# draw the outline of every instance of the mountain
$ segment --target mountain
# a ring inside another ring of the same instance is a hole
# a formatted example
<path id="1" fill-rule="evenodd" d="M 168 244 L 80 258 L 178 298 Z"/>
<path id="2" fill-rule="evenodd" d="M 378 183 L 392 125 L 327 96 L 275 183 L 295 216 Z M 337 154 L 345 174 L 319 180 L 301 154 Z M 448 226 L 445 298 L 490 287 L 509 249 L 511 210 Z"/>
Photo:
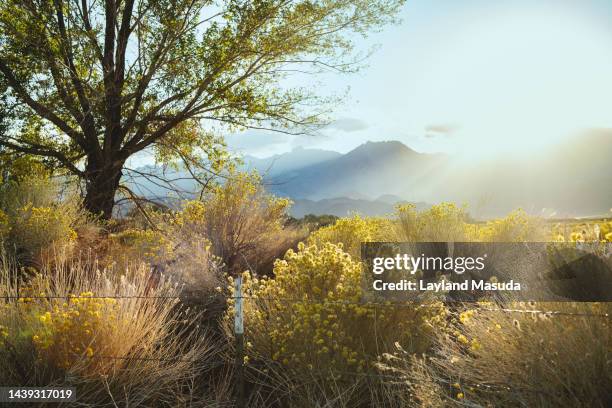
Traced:
<path id="1" fill-rule="evenodd" d="M 353 212 L 368 216 L 380 216 L 392 213 L 396 204 L 406 202 L 402 197 L 387 193 L 400 191 L 403 187 L 393 185 L 397 179 L 395 174 L 408 171 L 418 175 L 441 159 L 441 155 L 423 155 L 418 153 L 399 142 L 369 142 L 356 148 L 345 155 L 325 150 L 299 148 L 287 153 L 264 159 L 245 157 L 245 169 L 256 169 L 261 173 L 266 175 L 265 180 L 269 185 L 269 190 L 277 195 L 290 197 L 294 202 L 290 210 L 292 216 L 300 218 L 307 214 L 328 214 L 340 216 L 346 216 Z M 419 208 L 425 208 L 428 204 L 418 203 Z"/>
<path id="2" fill-rule="evenodd" d="M 380 196 L 375 200 L 378 201 L 384 202 L 386 203 L 395 205 L 395 204 L 404 202 L 404 200 L 400 197 L 396 195 L 389 194 L 385 194 Z"/>
<path id="3" fill-rule="evenodd" d="M 184 169 L 163 168 L 155 165 L 140 166 L 135 172 L 126 172 L 125 180 L 132 190 L 151 199 L 166 199 L 170 191 L 167 184 L 163 183 L 161 179 L 173 180 L 172 187 L 180 190 L 185 196 L 187 192 L 197 192 L 199 185 L 194 181 L 189 172 Z M 240 170 L 247 171 L 256 171 L 268 178 L 276 176 L 280 174 L 289 175 L 302 168 L 314 165 L 340 157 L 342 153 L 319 149 L 307 149 L 299 147 L 289 152 L 272 156 L 267 158 L 259 158 L 247 155 L 243 158 L 244 164 Z"/>
<path id="4" fill-rule="evenodd" d="M 597 129 L 584 132 L 569 140 L 540 152 L 525 152 L 519 155 L 501 154 L 493 158 L 468 161 L 459 161 L 445 155 L 419 153 L 396 141 L 366 143 L 343 155 L 284 173 L 276 174 L 267 178 L 273 193 L 292 198 L 296 203 L 296 213 L 312 212 L 316 214 L 331 213 L 339 215 L 352 208 L 366 214 L 385 214 L 397 203 L 402 201 L 434 203 L 448 201 L 467 205 L 473 216 L 480 218 L 500 217 L 519 207 L 532 214 L 559 217 L 609 216 L 612 205 L 612 129 Z"/>
<path id="5" fill-rule="evenodd" d="M 242 168 L 247 171 L 252 170 L 256 170 L 260 173 L 270 177 L 281 174 L 289 174 L 296 170 L 338 158 L 343 155 L 337 152 L 319 149 L 307 149 L 299 147 L 287 153 L 275 155 L 267 158 L 259 158 L 252 156 L 244 156 L 245 166 Z"/>
<path id="6" fill-rule="evenodd" d="M 418 153 L 397 141 L 386 142 L 367 142 L 344 155 L 293 171 L 268 177 L 274 193 L 297 199 L 321 200 L 326 198 L 343 197 L 355 197 L 357 193 L 369 197 L 375 197 L 387 194 L 402 196 L 408 186 L 426 178 L 444 164 L 447 159 L 444 155 Z"/>

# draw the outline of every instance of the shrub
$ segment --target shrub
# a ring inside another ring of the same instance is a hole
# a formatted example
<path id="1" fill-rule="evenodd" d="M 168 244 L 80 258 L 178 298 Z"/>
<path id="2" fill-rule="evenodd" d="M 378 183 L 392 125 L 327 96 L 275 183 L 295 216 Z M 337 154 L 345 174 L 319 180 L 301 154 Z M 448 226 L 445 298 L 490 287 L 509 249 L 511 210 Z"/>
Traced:
<path id="1" fill-rule="evenodd" d="M 170 239 L 160 230 L 128 228 L 120 232 L 109 234 L 109 238 L 106 262 L 113 262 L 124 266 L 132 263 L 145 262 L 153 265 L 167 259 L 171 258 L 174 246 Z"/>
<path id="2" fill-rule="evenodd" d="M 512 313 L 500 311 L 490 305 L 483 305 L 458 312 L 455 328 L 450 335 L 444 334 L 438 336 L 435 354 L 426 360 L 420 360 L 419 370 L 415 371 L 415 364 L 403 365 L 411 356 L 399 356 L 387 365 L 403 377 L 410 376 L 414 381 L 405 390 L 416 395 L 421 406 L 448 406 L 452 405 L 499 406 L 509 407 L 530 406 L 549 407 L 574 406 L 609 407 L 612 381 L 609 316 L 611 304 L 581 303 L 540 304 L 517 304 L 509 306 L 518 310 L 537 310 L 535 313 L 516 312 Z M 553 310 L 560 313 L 548 313 Z"/>
<path id="3" fill-rule="evenodd" d="M 504 218 L 489 221 L 482 225 L 474 224 L 470 225 L 468 236 L 469 240 L 481 242 L 538 242 L 550 240 L 550 233 L 545 227 L 542 220 L 535 217 L 529 216 L 521 209 L 514 211 Z"/>
<path id="4" fill-rule="evenodd" d="M 301 218 L 297 219 L 293 217 L 289 217 L 287 220 L 286 225 L 290 225 L 304 227 L 311 231 L 334 224 L 339 218 L 338 216 L 325 214 L 323 215 L 307 214 Z"/>
<path id="5" fill-rule="evenodd" d="M 72 194 L 62 197 L 59 192 L 58 186 L 48 179 L 40 178 L 27 178 L 17 182 L 13 181 L 9 182 L 2 187 L 0 203 L 0 238 L 4 237 L 4 245 L 7 250 L 16 250 L 19 260 L 42 261 L 50 259 L 53 252 L 59 250 L 64 251 L 74 247 L 78 236 L 78 231 L 86 228 L 92 224 L 80 206 L 78 201 Z"/>
<path id="6" fill-rule="evenodd" d="M 64 211 L 64 208 L 50 207 L 36 207 L 28 204 L 23 207 L 19 208 L 13 217 L 10 232 L 10 238 L 12 243 L 18 248 L 25 251 L 27 253 L 35 256 L 52 247 L 63 248 L 73 244 L 76 240 L 77 234 L 73 226 L 74 219 L 69 212 Z"/>
<path id="7" fill-rule="evenodd" d="M 211 349 L 206 336 L 189 323 L 194 317 L 181 308 L 178 303 L 179 288 L 163 278 L 154 286 L 149 285 L 150 272 L 143 267 L 124 271 L 124 276 L 111 271 L 91 271 L 78 264 L 69 265 L 55 262 L 64 266 L 53 270 L 45 270 L 25 286 L 18 284 L 7 265 L 2 268 L 0 291 L 2 296 L 24 296 L 17 301 L 6 298 L 0 311 L 2 343 L 0 350 L 0 384 L 76 386 L 80 404 L 94 406 L 113 405 L 119 402 L 127 406 L 177 406 L 189 396 L 183 395 Z"/>
<path id="8" fill-rule="evenodd" d="M 49 163 L 39 156 L 27 155 L 16 155 L 8 153 L 3 149 L 0 153 L 0 168 L 2 171 L 0 174 L 0 183 L 5 183 L 9 181 L 18 181 L 30 178 L 33 176 L 41 178 L 49 177 L 52 173 L 52 169 L 48 165 Z M 3 123 L 0 127 L 2 127 L 2 131 L 6 131 Z"/>
<path id="9" fill-rule="evenodd" d="M 0 209 L 0 245 L 6 240 L 10 231 L 10 221 L 8 217 L 5 212 Z"/>
<path id="10" fill-rule="evenodd" d="M 396 239 L 400 241 L 413 242 L 441 242 L 452 241 L 459 242 L 463 241 L 488 242 L 521 242 L 528 241 L 535 242 L 549 240 L 549 233 L 541 219 L 529 216 L 521 209 L 514 211 L 504 218 L 488 221 L 482 224 L 474 222 L 470 219 L 465 207 L 459 207 L 451 203 L 442 203 L 424 211 L 418 212 L 414 205 L 405 205 L 397 207 L 396 216 Z"/>
<path id="11" fill-rule="evenodd" d="M 47 177 L 23 177 L 19 181 L 13 180 L 8 181 L 1 186 L 0 205 L 5 212 L 10 215 L 15 213 L 21 208 L 27 205 L 35 207 L 46 207 L 57 203 L 59 196 L 59 186 Z"/>
<path id="12" fill-rule="evenodd" d="M 284 226 L 289 201 L 275 197 L 266 193 L 258 175 L 234 174 L 222 186 L 218 186 L 199 200 L 184 201 L 181 211 L 153 212 L 149 215 L 155 227 L 147 229 L 131 228 L 110 235 L 107 261 L 124 263 L 136 260 L 146 262 L 175 276 L 194 290 L 194 295 L 212 291 L 222 283 L 221 271 L 235 274 L 247 269 L 254 272 L 266 273 L 276 257 L 280 256 L 303 236 L 300 229 Z"/>
<path id="13" fill-rule="evenodd" d="M 609 242 L 612 242 L 612 221 L 605 221 L 598 223 L 599 231 L 599 239 L 602 240 Z"/>
<path id="14" fill-rule="evenodd" d="M 299 229 L 283 226 L 287 217 L 286 210 L 290 204 L 289 200 L 275 197 L 266 193 L 258 175 L 236 174 L 227 179 L 223 185 L 216 188 L 200 201 L 190 201 L 185 204 L 183 211 L 177 214 L 175 221 L 184 237 L 193 235 L 205 237 L 209 240 L 214 255 L 221 259 L 230 274 L 235 274 L 245 270 L 260 271 L 296 243 L 303 236 Z"/>
<path id="15" fill-rule="evenodd" d="M 398 341 L 414 353 L 423 353 L 430 347 L 430 336 L 435 329 L 444 325 L 445 310 L 441 304 L 430 304 L 426 306 L 415 304 L 382 304 L 361 303 L 361 264 L 355 261 L 337 245 L 327 243 L 319 247 L 300 244 L 297 253 L 290 249 L 282 260 L 276 260 L 274 267 L 274 279 L 256 279 L 246 272 L 243 276 L 246 299 L 244 304 L 245 328 L 248 354 L 253 361 L 274 362 L 273 366 L 279 367 L 297 383 L 314 378 L 321 380 L 320 387 L 328 389 L 333 384 L 346 386 L 355 382 L 354 373 L 370 373 L 379 355 L 392 348 L 392 344 Z M 234 315 L 231 307 L 228 313 L 228 321 Z"/>
<path id="16" fill-rule="evenodd" d="M 599 241 L 608 242 L 612 242 L 612 221 L 603 220 L 598 222 L 561 223 L 554 226 L 553 231 L 554 238 L 556 241 L 567 242 L 594 242 Z"/>
<path id="17" fill-rule="evenodd" d="M 359 259 L 361 254 L 361 242 L 379 242 L 389 241 L 393 238 L 390 234 L 391 226 L 391 221 L 384 218 L 363 218 L 357 215 L 351 217 L 338 219 L 333 225 L 321 228 L 311 234 L 307 241 L 309 245 L 315 245 L 322 247 L 325 243 L 342 244 L 344 250 L 350 254 L 354 259 Z"/>
<path id="18" fill-rule="evenodd" d="M 105 254 L 103 261 L 105 265 L 119 265 L 126 267 L 133 264 L 144 263 L 153 266 L 155 274 L 162 273 L 169 276 L 185 285 L 185 289 L 182 293 L 191 300 L 209 298 L 214 294 L 219 295 L 214 289 L 223 283 L 221 261 L 213 254 L 210 242 L 201 229 L 191 227 L 199 221 L 193 211 L 199 202 L 190 202 L 183 211 L 172 213 L 153 213 L 149 214 L 157 229 L 142 229 L 130 227 L 122 231 L 110 234 L 106 243 Z M 193 219 L 193 223 L 185 222 Z"/>
<path id="19" fill-rule="evenodd" d="M 39 357 L 57 367 L 68 369 L 78 363 L 83 357 L 92 358 L 97 353 L 103 356 L 107 354 L 105 349 L 107 345 L 103 342 L 114 334 L 117 324 L 116 320 L 119 309 L 115 298 L 95 298 L 93 292 L 83 292 L 78 296 L 72 295 L 62 303 L 57 302 L 51 307 L 39 310 L 32 316 L 39 320 L 41 324 L 34 332 L 32 339 Z M 94 373 L 104 369 L 101 359 L 88 364 L 87 369 Z"/>
<path id="20" fill-rule="evenodd" d="M 430 209 L 419 212 L 414 205 L 410 204 L 397 207 L 396 214 L 396 235 L 395 239 L 399 241 L 412 242 L 439 242 L 454 241 L 458 242 L 467 240 L 466 228 L 468 224 L 468 215 L 464 207 L 459 207 L 451 203 L 444 203 L 432 206 Z"/>

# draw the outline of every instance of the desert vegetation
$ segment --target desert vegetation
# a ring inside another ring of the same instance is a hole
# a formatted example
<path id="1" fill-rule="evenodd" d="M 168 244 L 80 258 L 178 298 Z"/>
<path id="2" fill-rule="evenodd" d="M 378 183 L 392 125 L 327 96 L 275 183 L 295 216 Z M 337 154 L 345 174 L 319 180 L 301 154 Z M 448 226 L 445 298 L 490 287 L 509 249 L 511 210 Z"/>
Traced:
<path id="1" fill-rule="evenodd" d="M 518 210 L 501 219 L 478 223 L 470 219 L 467 208 L 445 203 L 420 211 L 405 205 L 386 217 L 370 218 L 355 215 L 309 231 L 289 219 L 286 212 L 290 202 L 267 195 L 258 178 L 244 173 L 173 210 L 148 210 L 146 218 L 136 216 L 106 221 L 93 218 L 80 208 L 77 196 L 64 192 L 48 178 L 25 178 L 7 184 L 2 206 L 1 344 L 2 384 L 76 386 L 80 404 L 96 406 L 230 406 L 236 404 L 236 351 L 233 324 L 235 309 L 234 280 L 241 276 L 245 328 L 242 366 L 248 406 L 341 407 L 374 406 L 608 406 L 612 381 L 610 362 L 610 306 L 606 303 L 545 303 L 495 304 L 488 302 L 457 304 L 434 298 L 420 303 L 362 303 L 360 243 L 371 241 L 442 241 L 453 240 L 499 242 L 549 241 L 611 241 L 609 220 L 557 223 L 531 217 Z"/>

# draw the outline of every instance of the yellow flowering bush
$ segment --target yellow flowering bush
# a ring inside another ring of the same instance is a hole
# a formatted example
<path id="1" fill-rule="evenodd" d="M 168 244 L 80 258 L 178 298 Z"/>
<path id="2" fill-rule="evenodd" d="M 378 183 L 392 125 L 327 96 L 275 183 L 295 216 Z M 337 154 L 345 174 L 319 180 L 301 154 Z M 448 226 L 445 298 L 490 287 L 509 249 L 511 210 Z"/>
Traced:
<path id="1" fill-rule="evenodd" d="M 206 208 L 205 204 L 201 201 L 197 200 L 190 200 L 185 203 L 183 207 L 182 211 L 177 213 L 174 221 L 176 225 L 183 226 L 195 223 L 203 223 L 205 220 Z"/>
<path id="2" fill-rule="evenodd" d="M 361 265 L 353 260 L 339 245 L 327 243 L 321 246 L 300 244 L 297 252 L 289 250 L 283 259 L 275 261 L 274 270 L 275 279 L 256 279 L 248 273 L 243 274 L 246 300 L 244 306 L 246 338 L 249 342 L 247 348 L 252 359 L 271 359 L 296 372 L 341 377 L 347 372 L 362 372 L 371 368 L 377 357 L 397 341 L 407 345 L 412 352 L 420 353 L 429 349 L 431 332 L 444 324 L 445 309 L 439 304 L 421 305 L 374 304 L 362 303 Z M 234 308 L 230 308 L 228 315 L 231 321 Z"/>
<path id="3" fill-rule="evenodd" d="M 559 223 L 553 226 L 552 233 L 555 241 L 562 242 L 612 242 L 612 221 L 604 220 L 599 221 L 581 222 L 571 222 Z"/>
<path id="4" fill-rule="evenodd" d="M 8 217 L 5 212 L 0 209 L 0 242 L 4 241 L 8 236 L 10 231 L 10 221 Z"/>
<path id="5" fill-rule="evenodd" d="M 504 218 L 488 221 L 483 225 L 475 224 L 471 224 L 467 227 L 469 240 L 481 242 L 535 242 L 544 241 L 549 238 L 549 233 L 540 219 L 528 216 L 524 210 L 520 209 L 512 212 Z"/>
<path id="6" fill-rule="evenodd" d="M 150 263 L 156 263 L 163 259 L 167 259 L 172 256 L 173 248 L 173 244 L 166 234 L 158 230 L 146 229 L 128 228 L 128 229 L 109 235 L 109 256 L 113 259 L 107 259 L 108 263 L 112 261 L 123 264 L 138 261 L 142 261 Z"/>
<path id="7" fill-rule="evenodd" d="M 17 250 L 18 254 L 26 256 L 31 259 L 48 259 L 53 251 L 72 249 L 78 237 L 77 231 L 81 231 L 91 224 L 75 196 L 70 194 L 60 195 L 58 186 L 48 178 L 26 178 L 18 182 L 12 181 L 0 186 L 0 240 L 5 240 L 5 250 Z"/>
<path id="8" fill-rule="evenodd" d="M 36 254 L 52 245 L 57 245 L 63 247 L 74 242 L 78 236 L 72 225 L 74 220 L 70 213 L 66 213 L 62 208 L 52 207 L 34 207 L 30 203 L 18 209 L 15 215 L 11 231 L 11 236 L 15 244 L 21 248 L 28 248 L 30 252 Z"/>
<path id="9" fill-rule="evenodd" d="M 612 221 L 605 221 L 598 224 L 600 229 L 599 238 L 608 242 L 612 242 Z"/>
<path id="10" fill-rule="evenodd" d="M 360 258 L 362 242 L 383 242 L 393 240 L 389 233 L 392 229 L 392 222 L 386 218 L 369 217 L 363 218 L 358 215 L 339 219 L 332 225 L 321 228 L 312 233 L 309 237 L 307 241 L 309 245 L 316 245 L 322 247 L 326 242 L 337 244 L 342 243 L 343 249 L 356 259 Z"/>
<path id="11" fill-rule="evenodd" d="M 395 219 L 396 223 L 396 239 L 400 241 L 415 242 L 460 241 L 491 242 L 522 242 L 526 241 L 537 242 L 549 239 L 549 233 L 542 220 L 528 215 L 521 209 L 512 212 L 503 218 L 488 221 L 484 223 L 478 223 L 471 220 L 465 207 L 460 207 L 452 203 L 441 203 L 423 211 L 417 211 L 414 205 L 404 205 L 397 208 Z"/>
<path id="12" fill-rule="evenodd" d="M 119 307 L 116 299 L 94 297 L 93 292 L 83 292 L 78 296 L 72 296 L 65 302 L 45 302 L 39 306 L 33 316 L 40 324 L 33 333 L 32 339 L 40 358 L 64 369 L 68 369 L 84 358 L 92 358 L 96 354 L 105 355 L 105 340 L 110 337 L 120 335 L 117 329 Z M 88 370 L 95 372 L 100 368 L 93 362 L 87 365 Z M 97 360 L 98 363 L 104 360 Z"/>
<path id="13" fill-rule="evenodd" d="M 460 207 L 452 203 L 441 203 L 423 211 L 417 211 L 415 206 L 411 204 L 399 206 L 396 211 L 396 240 L 408 242 L 434 242 L 457 241 L 465 241 L 467 237 L 466 229 L 468 220 L 468 216 L 465 207 Z"/>
<path id="14" fill-rule="evenodd" d="M 9 334 L 8 327 L 4 326 L 5 325 L 0 324 L 0 347 L 4 347 L 5 345 L 5 341 L 9 336 Z"/>

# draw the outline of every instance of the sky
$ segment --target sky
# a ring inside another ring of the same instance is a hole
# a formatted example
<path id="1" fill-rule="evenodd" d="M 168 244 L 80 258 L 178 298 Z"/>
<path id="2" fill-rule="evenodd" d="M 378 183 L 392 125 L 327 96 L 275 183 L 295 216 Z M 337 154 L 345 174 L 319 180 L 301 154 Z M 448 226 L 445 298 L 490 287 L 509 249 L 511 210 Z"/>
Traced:
<path id="1" fill-rule="evenodd" d="M 545 149 L 587 129 L 612 127 L 612 2 L 605 0 L 408 0 L 401 13 L 401 22 L 356 43 L 360 50 L 378 47 L 360 73 L 348 75 L 328 74 L 318 78 L 322 95 L 349 93 L 332 114 L 333 122 L 316 136 L 291 136 L 277 133 L 248 131 L 227 136 L 229 148 L 239 153 L 265 157 L 289 151 L 297 147 L 316 148 L 346 152 L 367 141 L 398 140 L 420 152 L 443 152 L 465 158 L 488 157 L 498 154 L 540 153 Z"/>

